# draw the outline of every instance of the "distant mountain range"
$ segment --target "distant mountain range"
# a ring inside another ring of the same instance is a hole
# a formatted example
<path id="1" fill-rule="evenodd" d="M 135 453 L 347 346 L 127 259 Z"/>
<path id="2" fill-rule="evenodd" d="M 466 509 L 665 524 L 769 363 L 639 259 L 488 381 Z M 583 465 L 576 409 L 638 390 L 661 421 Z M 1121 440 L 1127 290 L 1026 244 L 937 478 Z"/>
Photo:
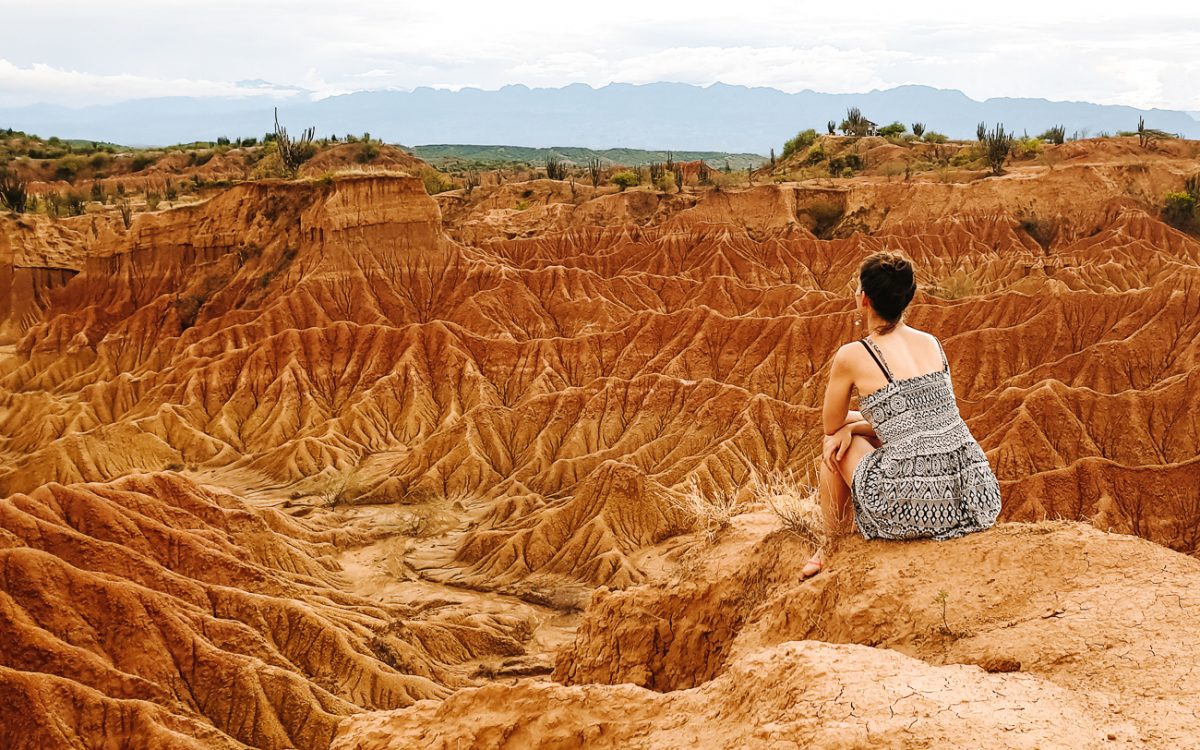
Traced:
<path id="1" fill-rule="evenodd" d="M 1140 115 L 1149 127 L 1200 139 L 1200 120 L 1188 112 L 1026 98 L 995 98 L 977 102 L 959 91 L 912 85 L 858 94 L 788 93 L 769 88 L 715 84 L 705 87 L 675 83 L 632 84 L 616 83 L 597 88 L 582 84 L 535 89 L 513 84 L 494 91 L 466 88 L 456 91 L 422 88 L 411 91 L 367 91 L 313 100 L 300 91 L 278 102 L 281 121 L 294 132 L 313 124 L 319 135 L 367 132 L 388 142 L 408 144 L 449 143 L 510 144 L 533 147 L 568 145 L 599 149 L 618 148 L 701 150 L 765 154 L 799 131 L 811 127 L 823 132 L 828 120 L 841 121 L 848 107 L 859 107 L 865 116 L 880 124 L 924 122 L 928 128 L 956 138 L 974 138 L 977 122 L 1002 123 L 1010 130 L 1037 134 L 1054 125 L 1064 125 L 1067 133 L 1094 134 L 1135 129 Z M 263 134 L 272 127 L 275 99 L 266 96 L 237 99 L 176 97 L 138 100 L 79 108 L 45 105 L 0 109 L 0 125 L 46 136 L 102 140 L 134 145 L 157 145 Z M 285 94 L 288 89 L 262 82 L 262 89 Z"/>

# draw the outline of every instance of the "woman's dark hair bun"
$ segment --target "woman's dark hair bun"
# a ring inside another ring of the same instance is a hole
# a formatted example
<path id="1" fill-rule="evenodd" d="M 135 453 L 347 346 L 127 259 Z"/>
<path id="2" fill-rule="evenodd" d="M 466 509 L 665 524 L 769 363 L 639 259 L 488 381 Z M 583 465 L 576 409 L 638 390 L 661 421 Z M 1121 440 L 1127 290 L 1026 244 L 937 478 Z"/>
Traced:
<path id="1" fill-rule="evenodd" d="M 861 287 L 868 297 L 874 310 L 885 320 L 893 326 L 898 322 L 905 309 L 911 301 L 916 291 L 915 275 L 911 260 L 898 253 L 878 252 L 865 259 L 860 269 L 860 279 Z"/>

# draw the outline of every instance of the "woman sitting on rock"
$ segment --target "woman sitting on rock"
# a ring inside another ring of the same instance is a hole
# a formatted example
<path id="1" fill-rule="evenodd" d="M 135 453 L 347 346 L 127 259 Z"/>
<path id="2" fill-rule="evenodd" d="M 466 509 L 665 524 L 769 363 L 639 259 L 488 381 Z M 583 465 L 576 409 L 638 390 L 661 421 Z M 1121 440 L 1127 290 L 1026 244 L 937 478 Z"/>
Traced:
<path id="1" fill-rule="evenodd" d="M 1001 508 L 999 486 L 986 457 L 959 414 L 944 351 L 937 337 L 906 325 L 901 318 L 916 289 L 912 263 L 898 254 L 876 253 L 862 263 L 855 299 L 859 318 L 854 325 L 865 325 L 868 336 L 842 346 L 833 357 L 823 410 L 824 438 L 820 493 L 827 537 L 833 539 L 852 530 L 854 524 L 866 539 L 949 539 L 991 527 Z M 802 571 L 806 578 L 821 571 L 826 556 L 820 549 Z M 849 411 L 851 391 L 858 389 L 860 411 Z"/>

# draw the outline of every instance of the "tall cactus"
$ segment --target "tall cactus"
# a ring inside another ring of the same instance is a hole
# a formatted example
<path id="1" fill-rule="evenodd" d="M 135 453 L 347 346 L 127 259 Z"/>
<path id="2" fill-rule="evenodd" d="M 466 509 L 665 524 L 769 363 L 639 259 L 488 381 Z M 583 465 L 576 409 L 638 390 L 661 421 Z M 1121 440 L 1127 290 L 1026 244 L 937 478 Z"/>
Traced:
<path id="1" fill-rule="evenodd" d="M 293 139 L 289 137 L 285 128 L 279 124 L 277 107 L 275 109 L 275 140 L 283 166 L 288 175 L 295 175 L 301 163 L 311 155 L 312 142 L 315 135 L 315 127 L 310 127 L 304 130 L 299 139 Z"/>
<path id="2" fill-rule="evenodd" d="M 1012 134 L 1006 133 L 1003 124 L 997 124 L 993 130 L 985 130 L 983 141 L 988 162 L 994 175 L 999 175 L 1003 170 L 1004 163 L 1014 143 L 1014 138 Z"/>

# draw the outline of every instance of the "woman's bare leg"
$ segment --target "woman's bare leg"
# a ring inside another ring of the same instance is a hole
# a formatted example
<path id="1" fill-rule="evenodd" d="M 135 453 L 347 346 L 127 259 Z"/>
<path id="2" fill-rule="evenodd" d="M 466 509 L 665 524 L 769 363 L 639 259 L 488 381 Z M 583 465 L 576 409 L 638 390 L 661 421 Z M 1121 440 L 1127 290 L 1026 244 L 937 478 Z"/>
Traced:
<path id="1" fill-rule="evenodd" d="M 848 522 L 852 521 L 853 510 L 851 503 L 851 493 L 849 485 L 839 470 L 835 471 L 822 461 L 820 469 L 820 497 L 826 536 L 829 540 L 842 535 L 848 531 Z M 849 456 L 848 449 L 843 461 Z"/>
<path id="2" fill-rule="evenodd" d="M 852 532 L 854 513 L 851 501 L 850 483 L 856 468 L 863 458 L 877 448 L 870 439 L 856 435 L 840 461 L 836 461 L 837 472 L 822 462 L 820 469 L 820 498 L 827 539 L 832 540 Z M 811 561 L 803 568 L 802 575 L 806 578 L 820 571 L 824 562 L 824 550 L 818 550 Z"/>

